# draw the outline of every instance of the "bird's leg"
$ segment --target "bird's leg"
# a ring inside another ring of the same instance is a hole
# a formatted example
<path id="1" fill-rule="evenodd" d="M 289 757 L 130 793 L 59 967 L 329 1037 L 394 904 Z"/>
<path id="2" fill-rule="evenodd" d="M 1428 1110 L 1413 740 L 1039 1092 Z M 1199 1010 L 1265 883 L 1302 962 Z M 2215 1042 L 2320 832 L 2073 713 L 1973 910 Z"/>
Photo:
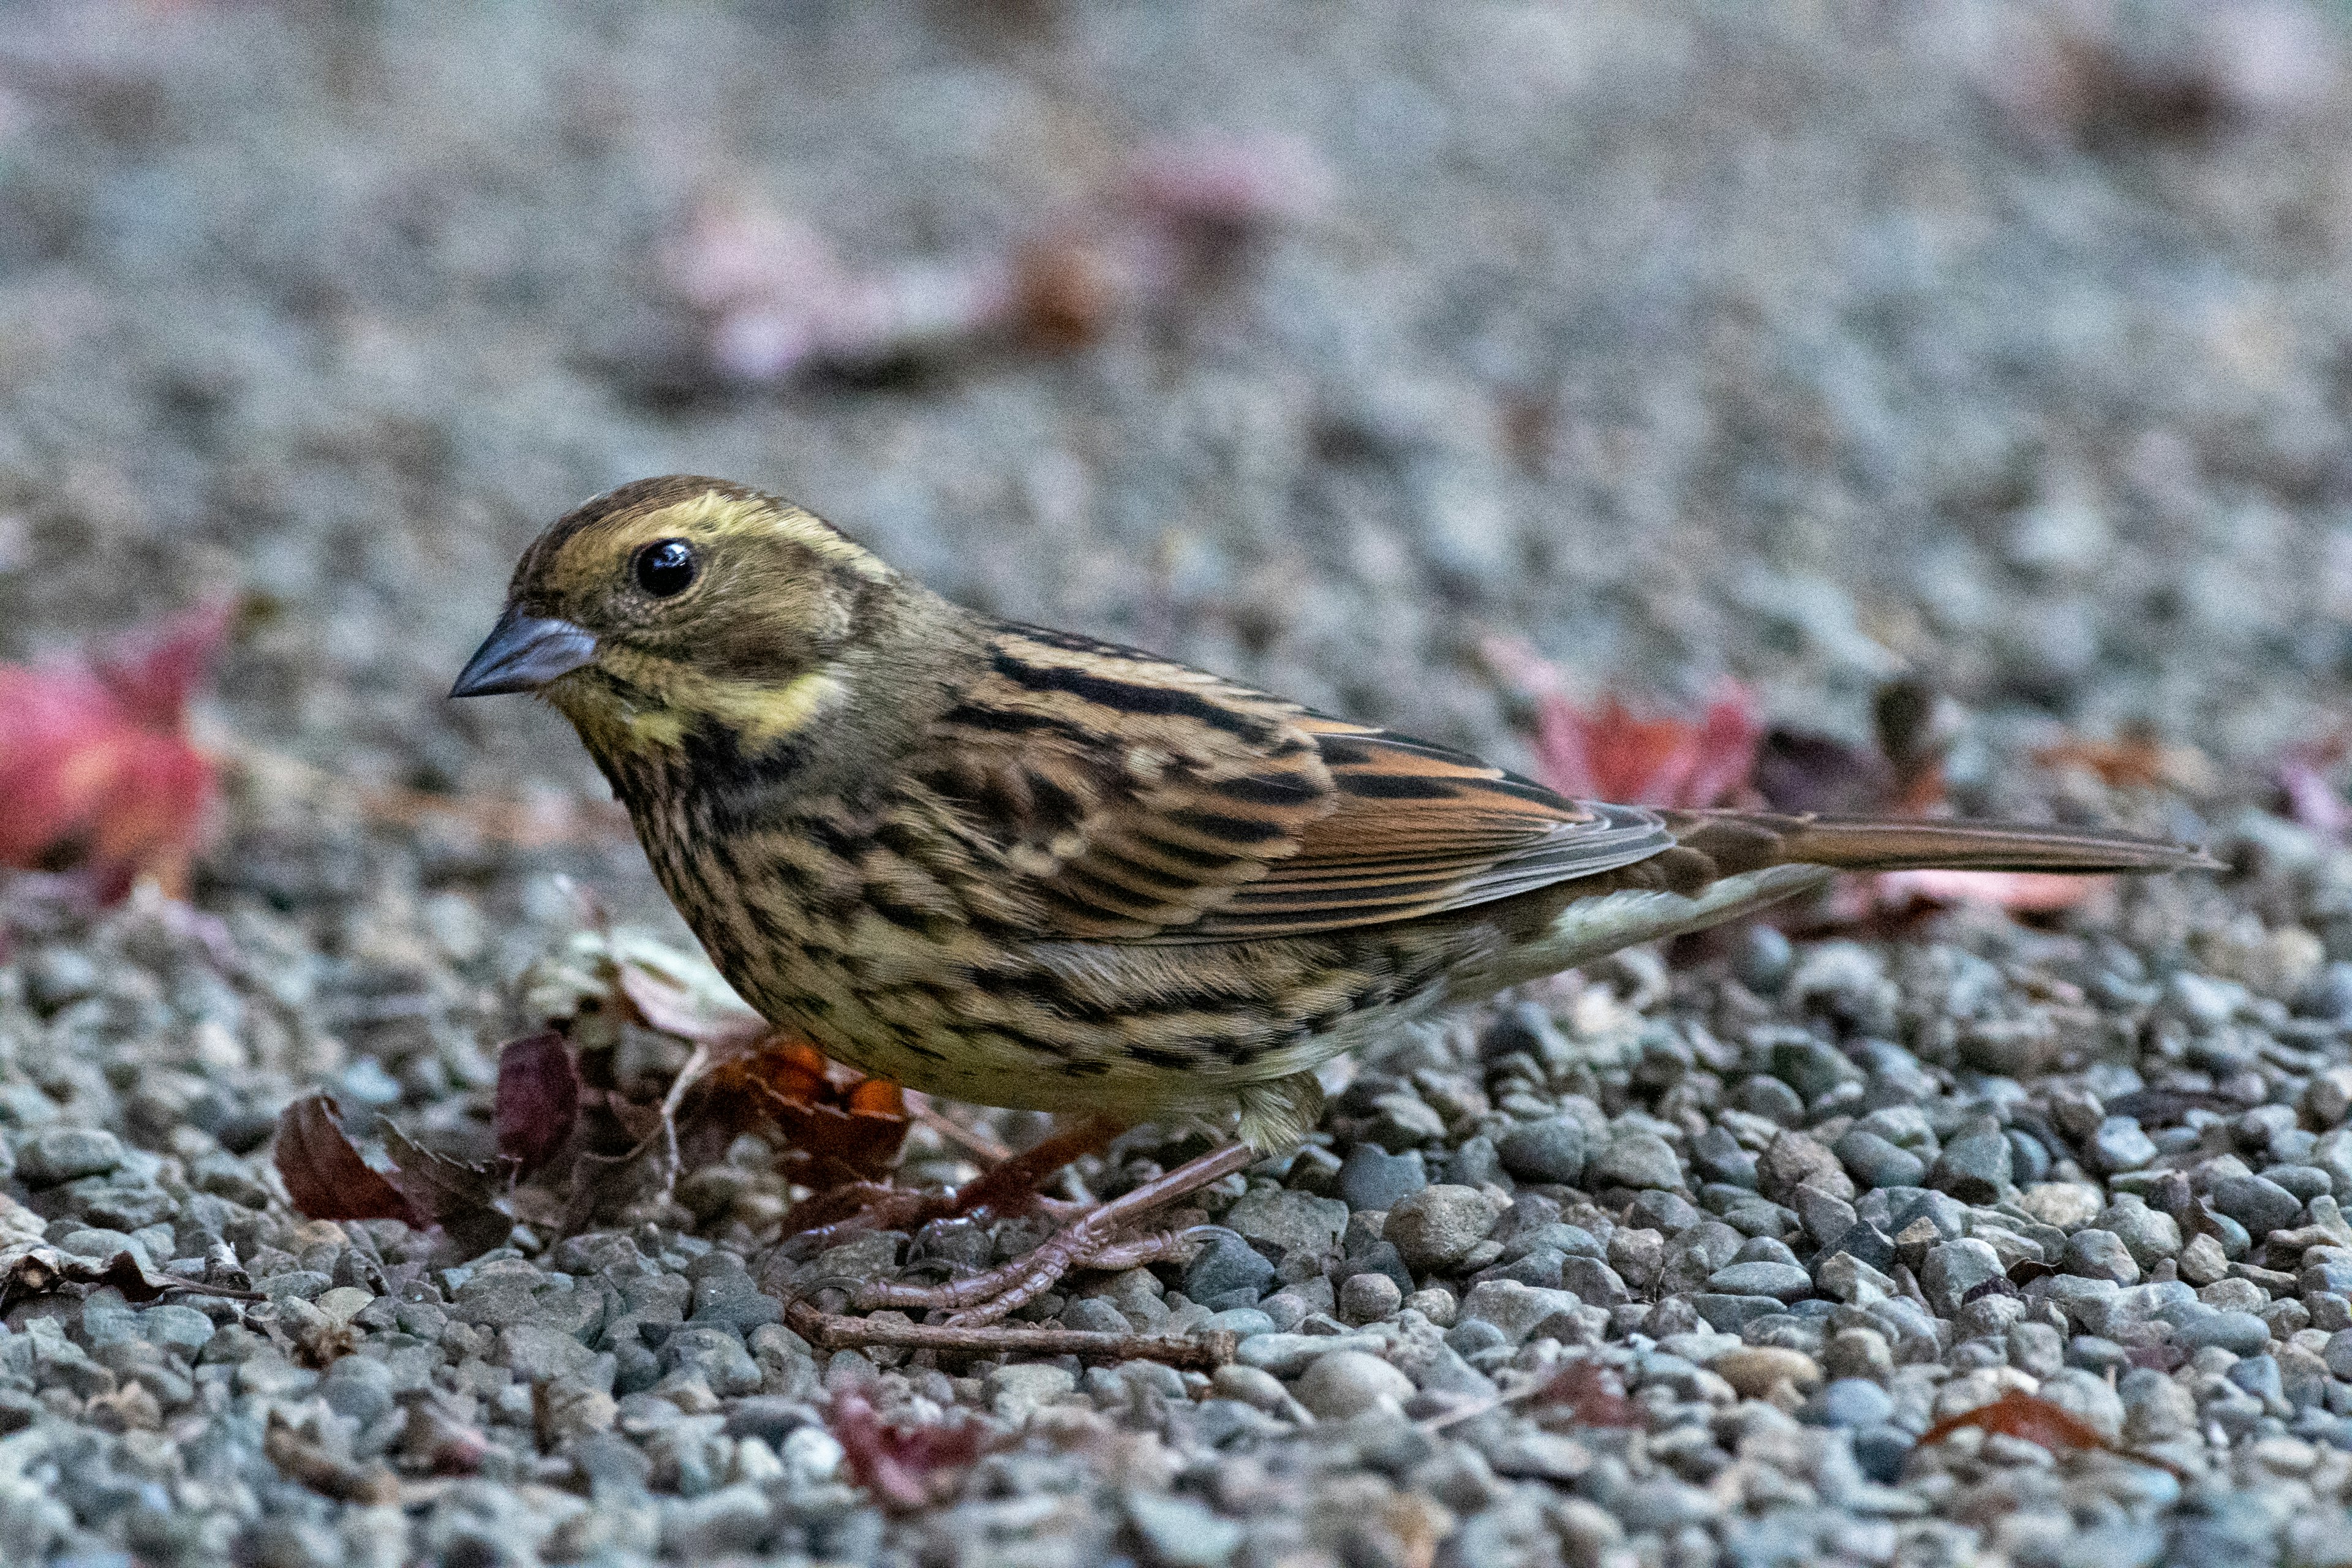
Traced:
<path id="1" fill-rule="evenodd" d="M 1029 1149 L 1005 1159 L 974 1180 L 952 1191 L 938 1193 L 901 1191 L 874 1184 L 859 1184 L 812 1197 L 806 1205 L 813 1223 L 791 1238 L 802 1253 L 824 1247 L 850 1235 L 872 1229 L 912 1229 L 933 1219 L 961 1217 L 983 1212 L 1008 1217 L 1039 1206 L 1051 1212 L 1059 1207 L 1036 1190 L 1058 1169 L 1085 1155 L 1099 1151 L 1128 1126 L 1128 1122 L 1097 1115 L 1055 1131 Z"/>
<path id="2" fill-rule="evenodd" d="M 950 1322 L 970 1327 L 994 1321 L 1044 1293 L 1074 1268 L 1092 1266 L 1125 1268 L 1164 1257 L 1185 1244 L 1179 1233 L 1119 1241 L 1121 1232 L 1142 1216 L 1246 1166 L 1262 1156 L 1249 1145 L 1236 1140 L 1100 1205 L 1018 1259 L 986 1273 L 932 1288 L 884 1284 L 862 1286 L 855 1300 L 859 1310 L 892 1308 L 918 1310 L 945 1309 L 957 1313 Z"/>

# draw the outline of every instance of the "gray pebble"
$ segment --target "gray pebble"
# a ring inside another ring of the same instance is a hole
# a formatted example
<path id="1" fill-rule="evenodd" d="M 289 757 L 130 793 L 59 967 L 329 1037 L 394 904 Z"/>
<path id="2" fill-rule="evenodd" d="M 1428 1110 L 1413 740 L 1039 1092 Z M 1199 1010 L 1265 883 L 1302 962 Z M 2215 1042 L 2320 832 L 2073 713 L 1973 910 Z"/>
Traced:
<path id="1" fill-rule="evenodd" d="M 1574 1185 L 1583 1177 L 1587 1162 L 1587 1145 L 1583 1127 L 1571 1117 L 1557 1116 L 1512 1127 L 1496 1146 L 1503 1167 L 1522 1181 Z M 1678 1181 L 1622 1184 L 1664 1187 L 1678 1184 Z"/>
<path id="2" fill-rule="evenodd" d="M 1856 1184 L 1864 1189 L 1918 1185 L 1926 1177 L 1927 1165 L 1920 1157 L 1873 1131 L 1856 1126 L 1843 1135 L 1834 1146 L 1835 1153 Z"/>
<path id="3" fill-rule="evenodd" d="M 2111 1231 L 2086 1227 L 2069 1237 L 2060 1266 L 2068 1274 L 2092 1279 L 2108 1279 L 2123 1285 L 2134 1284 L 2140 1279 L 2140 1267 L 2120 1237 Z"/>
<path id="4" fill-rule="evenodd" d="M 1272 1285 L 1276 1271 L 1272 1262 L 1235 1234 L 1220 1230 L 1187 1264 L 1183 1282 L 1184 1294 L 1198 1301 L 1221 1300 L 1238 1292 L 1248 1291 L 1254 1300 Z"/>
<path id="5" fill-rule="evenodd" d="M 1474 1188 L 1447 1184 L 1432 1185 L 1403 1199 L 1391 1211 L 1383 1237 L 1396 1245 L 1405 1262 L 1419 1275 L 1441 1271 L 1460 1261 L 1484 1238 L 1502 1211 L 1502 1206 L 1486 1194 Z"/>
<path id="6" fill-rule="evenodd" d="M 1376 1355 L 1356 1350 L 1338 1350 L 1317 1358 L 1299 1379 L 1293 1393 L 1302 1405 L 1319 1419 L 1346 1419 L 1387 1404 L 1400 1404 L 1412 1396 L 1414 1387 L 1407 1375 Z"/>
<path id="7" fill-rule="evenodd" d="M 1877 1382 L 1847 1376 L 1828 1382 L 1809 1401 L 1804 1413 L 1806 1419 L 1832 1427 L 1856 1429 L 1878 1426 L 1889 1421 L 1895 1414 L 1895 1401 Z"/>
<path id="8" fill-rule="evenodd" d="M 1351 1148 L 1341 1166 L 1335 1184 L 1338 1195 L 1350 1209 L 1384 1212 L 1393 1208 L 1397 1203 L 1429 1184 L 1422 1152 L 1414 1150 L 1393 1155 L 1371 1142 L 1360 1142 Z"/>
<path id="9" fill-rule="evenodd" d="M 2271 1337 L 2269 1329 L 2263 1320 L 2250 1312 L 2233 1310 L 2210 1311 L 2184 1316 L 2173 1326 L 2176 1341 L 2192 1348 L 2214 1346 L 2242 1356 L 2260 1354 L 2267 1346 Z"/>
<path id="10" fill-rule="evenodd" d="M 1800 1300 L 1812 1293 L 1812 1279 L 1803 1268 L 1791 1264 L 1774 1262 L 1733 1263 L 1715 1272 L 1707 1280 L 1708 1290 L 1738 1296 L 1768 1296 L 1785 1302 Z"/>
<path id="11" fill-rule="evenodd" d="M 113 1133 L 102 1130 L 75 1127 L 50 1127 L 35 1131 L 16 1145 L 17 1174 L 29 1187 L 40 1188 L 115 1171 L 124 1163 L 124 1149 Z"/>
<path id="12" fill-rule="evenodd" d="M 1247 1193 L 1224 1214 L 1222 1223 L 1248 1242 L 1271 1247 L 1278 1257 L 1321 1258 L 1335 1249 L 1348 1226 L 1349 1205 L 1341 1201 L 1288 1188 L 1259 1189 Z"/>
<path id="13" fill-rule="evenodd" d="M 2103 1120 L 2084 1145 L 2084 1161 L 2095 1173 L 2110 1173 L 2140 1169 L 2157 1158 L 2158 1151 L 2135 1118 L 2116 1115 Z"/>
<path id="14" fill-rule="evenodd" d="M 2292 1226 L 2301 1215 L 2304 1201 L 2282 1185 L 2255 1175 L 2224 1175 L 2212 1183 L 2210 1198 L 2215 1209 L 2243 1225 L 2251 1236 L 2258 1237 Z"/>
<path id="15" fill-rule="evenodd" d="M 1969 1204 L 1991 1204 L 2012 1185 L 2013 1156 L 2009 1139 L 1998 1125 L 1981 1127 L 1948 1141 L 1929 1172 L 1929 1185 Z"/>
<path id="16" fill-rule="evenodd" d="M 1338 1291 L 1339 1316 L 1347 1322 L 1360 1324 L 1381 1321 L 1393 1314 L 1400 1308 L 1404 1294 L 1395 1280 L 1382 1273 L 1359 1273 L 1345 1279 Z"/>
<path id="17" fill-rule="evenodd" d="M 1957 1315 L 1969 1289 L 2004 1274 L 1997 1254 L 1988 1243 L 1971 1238 L 1960 1238 L 1939 1243 L 1928 1249 L 1920 1274 L 1920 1284 L 1931 1305 L 1940 1316 Z"/>

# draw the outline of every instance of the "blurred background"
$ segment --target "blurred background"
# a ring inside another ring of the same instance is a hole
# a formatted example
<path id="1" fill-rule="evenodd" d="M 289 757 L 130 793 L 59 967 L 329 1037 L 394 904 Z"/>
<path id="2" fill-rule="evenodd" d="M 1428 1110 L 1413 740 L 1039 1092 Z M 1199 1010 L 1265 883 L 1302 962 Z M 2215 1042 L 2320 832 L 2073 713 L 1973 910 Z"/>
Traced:
<path id="1" fill-rule="evenodd" d="M 1106 0 L 859 0 L 833 4 L 59 3 L 7 5 L 0 32 L 0 658 L 29 658 L 228 593 L 244 605 L 199 732 L 234 761 L 241 848 L 205 874 L 288 906 L 356 884 L 299 811 L 434 798 L 541 802 L 523 845 L 610 855 L 597 876 L 644 891 L 633 847 L 563 824 L 603 786 L 555 719 L 522 701 L 447 705 L 441 693 L 495 613 L 512 559 L 543 523 L 596 490 L 663 470 L 707 471 L 786 493 L 966 603 L 1155 647 L 1333 708 L 1527 763 L 1531 686 L 1685 706 L 1738 677 L 1769 719 L 1860 738 L 1883 682 L 1918 676 L 1964 713 L 1949 781 L 1963 805 L 2011 810 L 2102 784 L 2032 764 L 2053 742 L 2151 736 L 2224 776 L 2336 731 L 2352 668 L 2352 122 L 2341 11 L 2282 4 L 1726 3 L 1159 5 Z M 484 836 L 466 821 L 424 824 L 427 879 L 463 877 Z"/>

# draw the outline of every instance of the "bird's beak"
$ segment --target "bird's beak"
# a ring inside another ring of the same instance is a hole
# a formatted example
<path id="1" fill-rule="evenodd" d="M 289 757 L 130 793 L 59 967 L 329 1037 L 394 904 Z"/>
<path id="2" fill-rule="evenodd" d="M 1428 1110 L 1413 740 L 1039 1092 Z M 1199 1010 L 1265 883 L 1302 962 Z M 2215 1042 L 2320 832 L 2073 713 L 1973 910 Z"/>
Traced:
<path id="1" fill-rule="evenodd" d="M 593 660 L 596 650 L 595 636 L 572 622 L 555 617 L 530 616 L 510 605 L 457 679 L 449 694 L 452 699 L 536 690 Z"/>

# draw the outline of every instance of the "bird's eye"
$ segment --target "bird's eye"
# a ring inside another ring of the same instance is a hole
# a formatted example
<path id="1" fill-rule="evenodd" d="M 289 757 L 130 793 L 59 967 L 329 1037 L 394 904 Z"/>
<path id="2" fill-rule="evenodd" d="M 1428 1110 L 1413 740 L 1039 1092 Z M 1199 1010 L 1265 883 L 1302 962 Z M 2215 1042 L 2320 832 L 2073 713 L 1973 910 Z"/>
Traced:
<path id="1" fill-rule="evenodd" d="M 667 598 L 681 593 L 693 582 L 698 567 L 693 549 L 681 539 L 660 540 L 641 548 L 634 558 L 633 574 L 637 585 L 653 597 Z"/>

